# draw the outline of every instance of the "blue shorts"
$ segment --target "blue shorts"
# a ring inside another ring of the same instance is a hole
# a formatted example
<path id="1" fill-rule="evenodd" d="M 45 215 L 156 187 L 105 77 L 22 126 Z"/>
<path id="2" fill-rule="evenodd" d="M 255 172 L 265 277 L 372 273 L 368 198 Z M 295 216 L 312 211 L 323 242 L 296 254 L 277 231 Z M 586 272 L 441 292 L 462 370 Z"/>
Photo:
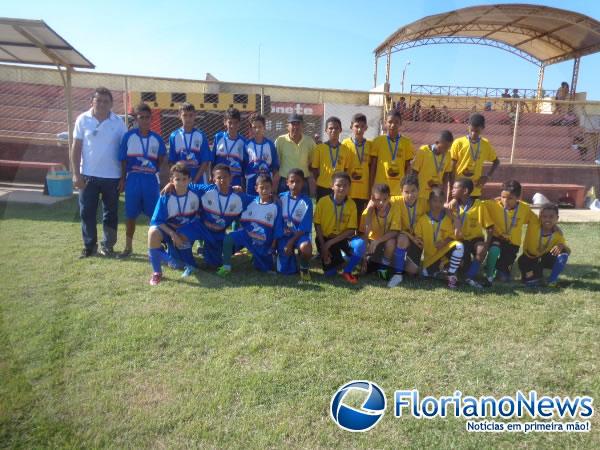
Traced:
<path id="1" fill-rule="evenodd" d="M 291 237 L 283 237 L 278 240 L 276 267 L 278 273 L 289 275 L 298 273 L 299 270 L 295 253 L 293 255 L 287 256 L 284 252 L 285 247 L 289 241 Z M 298 239 L 295 243 L 294 248 L 296 251 L 305 242 L 311 243 L 310 235 L 305 234 Z"/>
<path id="2" fill-rule="evenodd" d="M 251 237 L 249 236 L 245 230 L 238 230 L 240 231 L 235 231 L 228 234 L 233 240 L 237 248 L 247 248 L 251 253 L 253 257 L 252 261 L 255 268 L 260 271 L 265 272 L 273 270 L 273 256 L 270 250 L 270 245 L 257 245 Z"/>
<path id="3" fill-rule="evenodd" d="M 132 172 L 127 175 L 125 185 L 125 209 L 127 219 L 136 219 L 142 213 L 151 218 L 160 195 L 159 183 L 155 174 L 148 174 Z"/>
<path id="4" fill-rule="evenodd" d="M 217 267 L 223 264 L 222 256 L 224 235 L 222 232 L 218 233 L 210 230 L 198 219 L 179 228 L 178 232 L 187 238 L 192 245 L 195 240 L 204 241 L 203 252 L 202 252 L 204 260 L 208 265 Z"/>

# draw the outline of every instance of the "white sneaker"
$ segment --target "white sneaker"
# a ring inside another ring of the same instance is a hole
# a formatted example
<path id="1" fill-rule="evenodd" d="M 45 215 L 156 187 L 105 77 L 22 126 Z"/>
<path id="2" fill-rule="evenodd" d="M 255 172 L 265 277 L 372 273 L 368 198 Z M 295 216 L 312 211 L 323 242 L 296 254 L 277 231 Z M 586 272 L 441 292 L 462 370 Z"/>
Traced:
<path id="1" fill-rule="evenodd" d="M 388 288 L 392 288 L 396 287 L 403 282 L 403 275 L 401 274 L 394 274 L 391 278 L 387 285 Z"/>
<path id="2" fill-rule="evenodd" d="M 471 287 L 475 288 L 476 289 L 483 289 L 483 286 L 479 283 L 473 279 L 467 278 L 469 279 L 465 279 L 465 283 Z"/>

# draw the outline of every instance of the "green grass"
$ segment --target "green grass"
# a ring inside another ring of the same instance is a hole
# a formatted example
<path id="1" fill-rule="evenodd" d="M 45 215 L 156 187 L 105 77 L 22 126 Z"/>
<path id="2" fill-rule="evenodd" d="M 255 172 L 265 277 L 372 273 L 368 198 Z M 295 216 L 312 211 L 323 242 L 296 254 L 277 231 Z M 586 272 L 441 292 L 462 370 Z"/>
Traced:
<path id="1" fill-rule="evenodd" d="M 466 432 L 464 419 L 394 419 L 391 406 L 393 390 L 418 388 L 422 395 L 450 395 L 458 388 L 466 395 L 513 395 L 517 389 L 555 395 L 589 395 L 600 400 L 600 264 L 600 225 L 566 224 L 563 228 L 574 252 L 564 278 L 569 284 L 560 290 L 527 291 L 515 282 L 479 294 L 464 288 L 452 293 L 436 282 L 410 282 L 395 290 L 388 290 L 374 277 L 366 277 L 355 287 L 324 279 L 315 270 L 312 284 L 299 285 L 296 278 L 256 274 L 247 260 L 234 259 L 234 275 L 225 281 L 203 270 L 197 279 L 182 281 L 176 272 L 166 270 L 166 281 L 154 289 L 147 284 L 150 273 L 144 250 L 145 226 L 139 227 L 135 243 L 136 254 L 131 260 L 77 259 L 81 245 L 76 203 L 69 200 L 51 208 L 0 203 L 0 446 L 15 448 L 47 448 L 152 447 L 157 448 L 214 447 L 379 448 L 600 447 L 600 420 L 593 416 L 591 433 L 480 434 Z M 339 430 L 328 417 L 330 398 L 339 386 L 355 378 L 376 381 L 387 393 L 389 410 L 381 422 L 369 433 L 355 434 Z"/>

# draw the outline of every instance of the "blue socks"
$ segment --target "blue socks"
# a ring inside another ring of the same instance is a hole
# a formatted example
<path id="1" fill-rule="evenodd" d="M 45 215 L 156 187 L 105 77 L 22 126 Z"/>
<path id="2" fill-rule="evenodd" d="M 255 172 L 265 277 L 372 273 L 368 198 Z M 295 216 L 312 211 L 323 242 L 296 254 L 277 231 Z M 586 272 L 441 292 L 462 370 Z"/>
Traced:
<path id="1" fill-rule="evenodd" d="M 154 273 L 161 273 L 162 271 L 161 266 L 161 262 L 166 260 L 170 257 L 166 253 L 162 248 L 157 248 L 148 250 L 149 260 L 152 267 Z"/>
<path id="2" fill-rule="evenodd" d="M 393 259 L 393 267 L 396 273 L 402 273 L 404 272 L 406 252 L 406 249 L 397 248 L 394 250 Z"/>
<path id="3" fill-rule="evenodd" d="M 465 275 L 467 279 L 474 279 L 477 275 L 480 269 L 481 264 L 478 260 L 474 259 L 473 259 Z"/>
<path id="4" fill-rule="evenodd" d="M 569 256 L 567 253 L 563 253 L 558 255 L 554 264 L 552 268 L 551 274 L 548 281 L 552 283 L 557 281 L 558 277 L 565 267 Z"/>
<path id="5" fill-rule="evenodd" d="M 364 255 L 366 248 L 365 244 L 363 239 L 359 238 L 355 238 L 350 241 L 350 246 L 353 250 L 352 255 L 349 260 L 349 261 L 344 269 L 344 273 L 352 273 L 353 269 L 357 266 L 362 259 Z"/>

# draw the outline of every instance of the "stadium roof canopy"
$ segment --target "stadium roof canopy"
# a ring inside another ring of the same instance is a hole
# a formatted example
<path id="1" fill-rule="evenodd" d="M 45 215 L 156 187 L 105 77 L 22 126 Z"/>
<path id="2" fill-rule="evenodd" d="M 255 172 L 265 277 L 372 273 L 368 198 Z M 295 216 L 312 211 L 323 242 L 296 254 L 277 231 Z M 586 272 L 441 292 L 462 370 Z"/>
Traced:
<path id="1" fill-rule="evenodd" d="M 426 17 L 400 28 L 381 43 L 374 51 L 376 59 L 384 55 L 388 55 L 388 73 L 389 71 L 389 58 L 392 53 L 415 47 L 434 44 L 471 44 L 491 46 L 511 52 L 537 65 L 541 68 L 553 64 L 574 59 L 578 70 L 579 58 L 600 51 L 600 22 L 583 14 L 561 9 L 537 5 L 521 4 L 498 4 L 464 8 Z"/>
<path id="2" fill-rule="evenodd" d="M 9 63 L 39 65 L 55 65 L 72 68 L 95 68 L 91 62 L 75 49 L 43 21 L 6 18 L 0 18 L 0 61 Z"/>

